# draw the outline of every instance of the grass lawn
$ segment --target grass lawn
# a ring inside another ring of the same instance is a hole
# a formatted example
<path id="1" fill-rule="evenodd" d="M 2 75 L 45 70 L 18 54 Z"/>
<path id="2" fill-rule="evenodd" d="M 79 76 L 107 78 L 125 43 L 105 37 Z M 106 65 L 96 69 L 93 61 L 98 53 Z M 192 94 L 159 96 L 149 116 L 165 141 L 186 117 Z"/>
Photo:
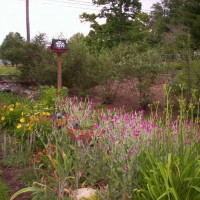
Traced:
<path id="1" fill-rule="evenodd" d="M 7 74 L 5 75 L 14 74 L 18 74 L 21 72 L 16 68 L 18 67 L 13 67 L 9 65 L 8 66 L 2 65 L 0 65 L 0 74 Z"/>

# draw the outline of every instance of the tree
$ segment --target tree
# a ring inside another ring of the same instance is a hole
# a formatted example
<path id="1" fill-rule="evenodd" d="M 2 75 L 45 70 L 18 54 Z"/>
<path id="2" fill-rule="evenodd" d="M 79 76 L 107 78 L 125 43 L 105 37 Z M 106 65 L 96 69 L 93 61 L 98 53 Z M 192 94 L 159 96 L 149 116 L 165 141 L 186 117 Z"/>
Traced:
<path id="1" fill-rule="evenodd" d="M 192 46 L 197 49 L 200 48 L 200 33 L 199 35 L 200 29 L 200 1 L 198 0 L 189 0 L 185 2 L 182 8 L 181 19 L 180 18 L 181 23 L 182 23 L 189 28 L 190 34 L 191 34 L 193 39 L 193 43 Z"/>
<path id="2" fill-rule="evenodd" d="M 48 48 L 46 47 L 50 46 L 50 43 L 48 42 L 46 33 L 40 33 L 36 35 L 35 35 L 33 39 L 30 41 L 34 44 L 36 44 L 44 48 Z"/>
<path id="3" fill-rule="evenodd" d="M 157 3 L 152 6 L 153 10 L 150 14 L 150 23 L 152 38 L 151 36 L 152 42 L 153 44 L 157 44 L 161 41 L 162 35 L 163 33 L 168 31 L 168 29 L 167 24 L 168 26 L 168 21 L 165 15 L 165 13 L 164 8 L 163 8 L 161 3 Z"/>
<path id="4" fill-rule="evenodd" d="M 10 61 L 12 65 L 16 65 L 21 63 L 21 60 L 24 53 L 24 48 L 25 42 L 24 38 L 19 34 L 21 33 L 15 32 L 17 33 L 10 32 L 3 41 L 2 45 L 0 47 L 0 58 L 4 61 Z"/>
<path id="5" fill-rule="evenodd" d="M 96 44 L 102 48 L 107 47 L 105 48 L 110 48 L 117 45 L 121 42 L 132 41 L 131 34 L 132 30 L 133 30 L 132 26 L 134 25 L 134 21 L 137 17 L 138 13 L 140 13 L 141 7 L 141 3 L 137 0 L 108 0 L 110 1 L 104 0 L 93 0 L 93 3 L 98 6 L 103 6 L 99 14 L 91 14 L 83 13 L 81 16 L 82 21 L 86 21 L 91 23 L 90 27 L 92 28 L 87 38 L 89 43 L 93 45 Z M 102 18 L 106 19 L 106 23 L 104 24 L 100 24 L 98 23 L 98 19 L 102 19 Z"/>
<path id="6" fill-rule="evenodd" d="M 183 26 L 187 27 L 189 31 L 192 36 L 193 42 L 193 48 L 199 48 L 200 44 L 199 29 L 200 31 L 200 4 L 199 0 L 162 0 L 161 3 L 154 4 L 152 8 L 153 8 L 153 10 L 150 14 L 150 23 L 153 35 L 153 41 L 158 43 L 159 42 L 160 42 L 162 38 L 162 34 L 169 31 L 171 26 Z"/>

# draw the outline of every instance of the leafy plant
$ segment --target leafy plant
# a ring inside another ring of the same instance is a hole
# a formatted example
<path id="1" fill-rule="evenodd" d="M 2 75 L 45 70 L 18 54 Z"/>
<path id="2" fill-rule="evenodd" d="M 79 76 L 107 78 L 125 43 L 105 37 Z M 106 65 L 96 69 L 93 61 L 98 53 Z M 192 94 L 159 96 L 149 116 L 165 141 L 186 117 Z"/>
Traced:
<path id="1" fill-rule="evenodd" d="M 0 178 L 0 199 L 5 200 L 9 200 L 9 197 L 8 193 L 10 190 L 7 185 L 4 184 Z"/>
<path id="2" fill-rule="evenodd" d="M 192 199 L 196 200 L 200 198 L 200 157 L 194 158 L 189 149 L 188 148 L 184 155 L 184 163 L 181 163 L 180 157 L 170 154 L 166 155 L 163 160 L 159 161 L 152 154 L 148 152 L 141 154 L 141 159 L 142 163 L 141 171 L 143 175 L 143 183 L 145 187 L 141 189 L 135 189 L 134 192 L 137 196 L 137 198 L 142 200 L 145 199 L 151 200 L 158 199 L 156 200 L 164 199 L 168 199 L 183 200 Z"/>
<path id="3" fill-rule="evenodd" d="M 57 98 L 59 96 L 63 98 L 67 98 L 68 94 L 68 89 L 66 87 L 62 87 L 62 88 L 63 89 L 59 90 L 53 86 L 50 87 L 46 86 L 40 86 L 39 91 L 39 95 L 38 97 L 40 101 L 43 105 L 43 106 L 47 106 L 49 108 L 54 107 L 54 102 L 55 98 Z"/>
<path id="4" fill-rule="evenodd" d="M 73 159 L 70 155 L 65 153 L 60 147 L 56 145 L 55 150 L 56 151 L 52 151 L 52 148 L 47 146 L 46 153 L 46 154 L 41 153 L 37 154 L 40 156 L 35 156 L 35 168 L 36 172 L 40 172 L 39 173 L 41 177 L 41 182 L 34 182 L 32 187 L 28 187 L 20 190 L 14 194 L 12 195 L 11 200 L 23 193 L 30 192 L 32 192 L 33 199 L 36 199 L 41 196 L 47 194 L 55 196 L 55 195 L 59 198 L 64 198 L 65 192 L 70 184 L 70 180 L 74 178 L 70 175 L 70 173 L 73 167 Z M 38 162 L 40 164 L 36 165 Z"/>
<path id="5" fill-rule="evenodd" d="M 30 164 L 30 157 L 32 153 L 32 151 L 30 143 L 27 141 L 22 144 L 16 137 L 8 135 L 8 133 L 3 134 L 5 135 L 0 135 L 1 142 L 0 143 L 0 150 L 2 154 L 2 158 L 0 161 L 0 162 L 3 166 L 10 167 L 16 166 L 18 167 L 22 167 L 26 166 Z"/>

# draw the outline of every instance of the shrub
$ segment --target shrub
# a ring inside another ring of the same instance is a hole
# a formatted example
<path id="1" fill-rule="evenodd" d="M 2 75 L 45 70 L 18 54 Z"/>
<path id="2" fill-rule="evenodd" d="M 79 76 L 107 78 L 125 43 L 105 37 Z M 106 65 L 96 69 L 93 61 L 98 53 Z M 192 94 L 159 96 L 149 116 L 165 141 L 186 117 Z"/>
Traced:
<path id="1" fill-rule="evenodd" d="M 56 66 L 57 66 L 56 61 L 50 49 L 46 49 L 43 47 L 36 44 L 30 43 L 25 45 L 25 53 L 23 57 L 22 64 L 19 68 L 21 72 L 21 80 L 26 83 L 31 84 L 48 84 L 52 85 L 56 84 L 57 77 Z"/>

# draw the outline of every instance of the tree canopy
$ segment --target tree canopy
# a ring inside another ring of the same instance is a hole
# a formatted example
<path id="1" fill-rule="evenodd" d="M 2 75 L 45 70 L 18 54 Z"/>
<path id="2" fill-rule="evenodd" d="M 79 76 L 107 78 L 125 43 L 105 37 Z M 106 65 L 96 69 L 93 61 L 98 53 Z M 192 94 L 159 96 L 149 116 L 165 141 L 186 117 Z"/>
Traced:
<path id="1" fill-rule="evenodd" d="M 110 1 L 102 0 L 94 0 L 92 1 L 95 5 L 102 6 L 100 13 L 96 14 L 90 14 L 84 13 L 80 16 L 82 21 L 86 21 L 91 23 L 91 27 L 92 29 L 87 37 L 89 44 L 98 46 L 100 48 L 111 48 L 117 45 L 122 42 L 132 42 L 137 39 L 137 40 L 142 38 L 142 35 L 138 34 L 143 31 L 148 20 L 148 15 L 144 13 L 142 14 L 140 13 L 141 9 L 141 4 L 139 0 L 108 0 Z M 103 24 L 98 23 L 98 19 L 104 19 L 107 21 Z"/>
<path id="2" fill-rule="evenodd" d="M 161 41 L 163 33 L 170 31 L 171 27 L 184 26 L 188 33 L 192 35 L 193 41 L 193 47 L 195 48 L 199 48 L 200 44 L 200 38 L 199 34 L 200 28 L 200 1 L 198 0 L 163 0 L 159 3 L 157 3 L 152 6 L 153 10 L 150 14 L 150 24 L 152 31 L 152 38 L 155 43 L 157 43 Z"/>
<path id="3" fill-rule="evenodd" d="M 10 32 L 3 41 L 2 45 L 0 47 L 0 58 L 5 62 L 10 61 L 12 65 L 16 65 L 20 63 L 21 58 L 24 53 L 24 46 L 25 42 L 24 38 L 19 34 L 21 33 L 15 32 L 17 33 Z"/>

